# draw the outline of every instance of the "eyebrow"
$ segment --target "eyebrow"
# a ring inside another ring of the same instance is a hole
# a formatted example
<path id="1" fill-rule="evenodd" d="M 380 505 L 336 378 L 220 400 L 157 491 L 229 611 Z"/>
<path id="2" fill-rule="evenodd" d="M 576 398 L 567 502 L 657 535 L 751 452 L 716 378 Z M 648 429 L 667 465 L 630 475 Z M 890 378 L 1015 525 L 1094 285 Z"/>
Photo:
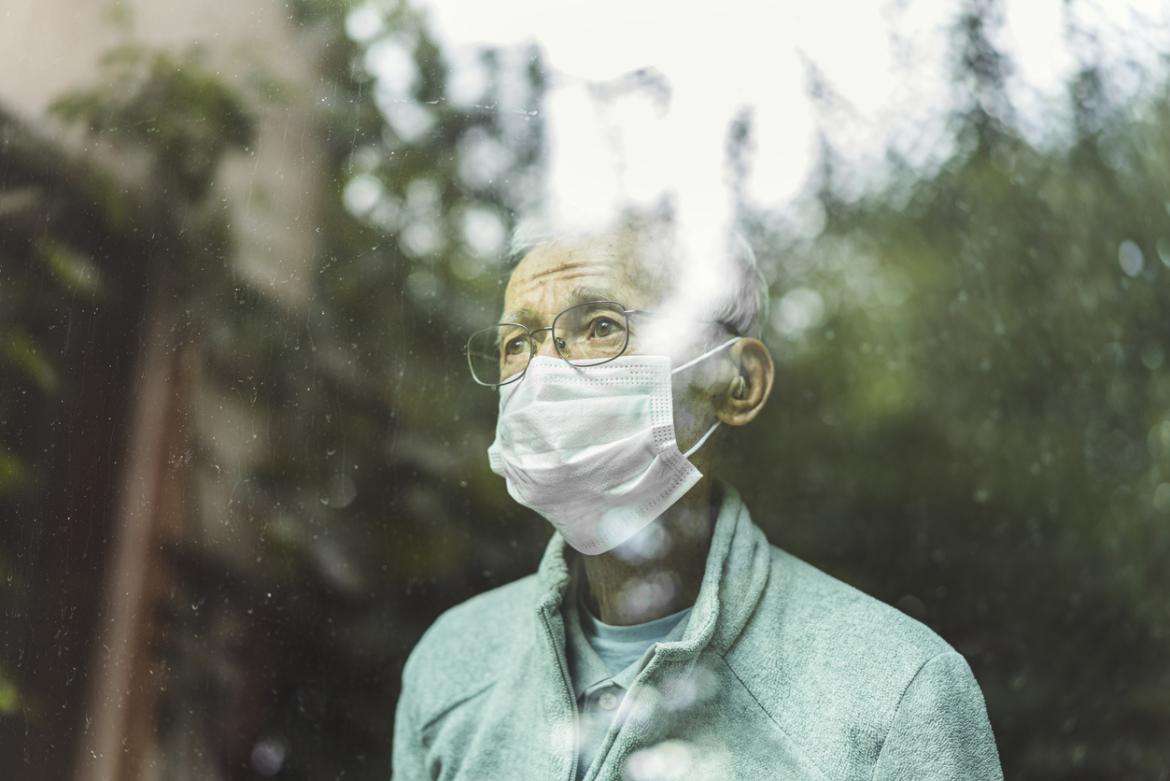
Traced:
<path id="1" fill-rule="evenodd" d="M 570 295 L 570 306 L 595 301 L 616 301 L 610 292 L 599 288 L 584 286 L 577 286 Z"/>
<path id="2" fill-rule="evenodd" d="M 501 318 L 498 324 L 502 325 L 508 323 L 519 323 L 529 325 L 537 321 L 538 317 L 533 311 L 526 308 L 522 308 L 510 312 L 504 313 Z"/>
<path id="3" fill-rule="evenodd" d="M 601 288 L 586 286 L 577 286 L 570 294 L 565 308 L 594 301 L 615 301 L 614 297 L 607 291 Z M 503 315 L 500 323 L 519 323 L 530 326 L 540 320 L 539 316 L 529 308 L 519 308 Z"/>

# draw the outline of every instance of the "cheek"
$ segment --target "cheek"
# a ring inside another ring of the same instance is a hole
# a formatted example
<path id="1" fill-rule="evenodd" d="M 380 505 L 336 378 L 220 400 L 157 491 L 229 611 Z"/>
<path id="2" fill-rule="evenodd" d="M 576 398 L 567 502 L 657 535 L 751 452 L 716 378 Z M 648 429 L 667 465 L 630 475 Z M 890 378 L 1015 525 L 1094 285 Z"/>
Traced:
<path id="1" fill-rule="evenodd" d="M 693 378 L 680 378 L 677 374 L 672 383 L 672 391 L 675 429 L 680 449 L 685 449 L 707 426 L 712 415 L 712 401 L 701 386 L 693 384 Z"/>

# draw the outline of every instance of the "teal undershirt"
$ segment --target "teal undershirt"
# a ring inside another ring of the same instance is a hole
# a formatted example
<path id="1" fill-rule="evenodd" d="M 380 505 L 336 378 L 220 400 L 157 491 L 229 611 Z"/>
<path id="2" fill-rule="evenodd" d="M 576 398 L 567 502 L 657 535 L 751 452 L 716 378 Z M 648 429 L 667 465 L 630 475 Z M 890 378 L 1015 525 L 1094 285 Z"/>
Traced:
<path id="1" fill-rule="evenodd" d="M 681 611 L 644 623 L 625 626 L 609 625 L 594 617 L 587 609 L 580 612 L 581 626 L 587 641 L 612 675 L 616 675 L 639 660 L 648 648 L 656 642 L 664 640 L 692 611 L 689 607 Z"/>

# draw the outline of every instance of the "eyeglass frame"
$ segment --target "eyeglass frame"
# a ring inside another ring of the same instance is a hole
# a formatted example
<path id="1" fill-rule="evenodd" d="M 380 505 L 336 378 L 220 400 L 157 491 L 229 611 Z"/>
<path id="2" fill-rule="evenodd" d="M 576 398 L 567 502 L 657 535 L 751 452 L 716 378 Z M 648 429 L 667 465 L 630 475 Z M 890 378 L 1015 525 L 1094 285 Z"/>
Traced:
<path id="1" fill-rule="evenodd" d="M 525 376 L 532 359 L 539 349 L 534 335 L 544 331 L 554 332 L 557 320 L 568 311 L 581 307 L 604 304 L 613 305 L 624 315 L 642 315 L 680 320 L 701 324 L 722 326 L 736 336 L 742 336 L 737 329 L 722 321 L 716 320 L 695 320 L 643 309 L 628 309 L 620 302 L 609 300 L 598 300 L 578 303 L 564 309 L 557 313 L 550 326 L 532 329 L 522 323 L 508 322 L 500 322 L 476 331 L 470 335 L 464 349 L 473 381 L 483 387 L 496 388 L 518 381 Z M 471 357 L 470 343 L 477 333 L 502 326 L 517 326 L 525 332 L 531 349 L 524 369 L 501 383 L 485 383 L 476 376 Z M 577 368 L 589 368 L 610 362 L 624 355 L 630 344 L 630 335 L 627 329 L 622 349 L 613 356 L 587 364 L 576 364 L 562 354 L 561 349 L 554 336 L 554 346 L 560 359 Z"/>

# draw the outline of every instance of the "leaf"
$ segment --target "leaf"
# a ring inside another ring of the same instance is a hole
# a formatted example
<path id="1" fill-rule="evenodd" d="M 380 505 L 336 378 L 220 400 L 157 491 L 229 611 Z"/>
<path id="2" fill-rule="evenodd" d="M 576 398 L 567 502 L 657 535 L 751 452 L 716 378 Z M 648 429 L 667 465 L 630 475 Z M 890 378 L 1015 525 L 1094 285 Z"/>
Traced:
<path id="1" fill-rule="evenodd" d="M 19 692 L 14 683 L 7 678 L 4 673 L 0 672 L 0 715 L 5 715 L 13 713 L 20 707 L 21 700 Z"/>
<path id="2" fill-rule="evenodd" d="M 59 385 L 58 373 L 43 351 L 30 335 L 22 329 L 14 328 L 0 334 L 0 365 L 6 365 L 28 378 L 39 388 L 47 394 L 55 393 Z"/>
<path id="3" fill-rule="evenodd" d="M 80 297 L 91 300 L 97 298 L 103 288 L 100 270 L 88 257 L 74 250 L 63 243 L 47 238 L 39 243 L 38 248 L 52 275 L 66 290 Z"/>
<path id="4" fill-rule="evenodd" d="M 28 471 L 24 463 L 13 454 L 0 448 L 0 496 L 16 493 L 28 482 Z"/>

